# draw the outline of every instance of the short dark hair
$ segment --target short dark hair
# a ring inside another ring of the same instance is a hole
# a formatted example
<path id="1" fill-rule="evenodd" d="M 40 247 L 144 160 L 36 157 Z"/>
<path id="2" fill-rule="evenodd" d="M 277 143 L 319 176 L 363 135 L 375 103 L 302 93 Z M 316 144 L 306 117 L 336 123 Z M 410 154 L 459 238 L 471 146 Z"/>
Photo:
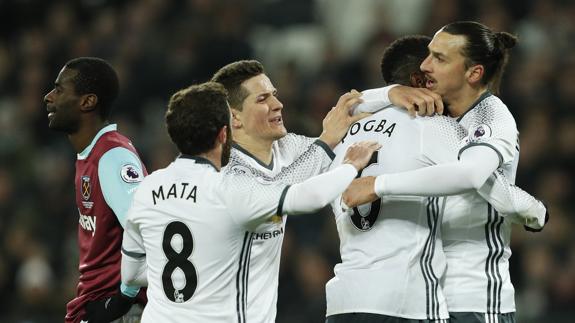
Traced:
<path id="1" fill-rule="evenodd" d="M 165 115 L 165 121 L 170 138 L 182 153 L 192 155 L 197 155 L 208 151 L 214 148 L 215 142 L 219 131 L 225 126 L 229 127 L 230 117 L 227 99 L 227 92 L 221 84 L 213 82 L 208 82 L 197 85 L 192 85 L 173 94 L 169 102 L 167 111 Z"/>
<path id="2" fill-rule="evenodd" d="M 228 99 L 231 107 L 238 110 L 242 111 L 242 103 L 249 94 L 247 90 L 242 85 L 243 82 L 251 78 L 265 73 L 263 65 L 258 60 L 241 60 L 229 64 L 219 69 L 212 78 L 211 81 L 220 83 L 225 87 L 228 92 Z"/>
<path id="3" fill-rule="evenodd" d="M 76 93 L 81 95 L 86 94 L 94 94 L 98 97 L 97 105 L 101 118 L 106 119 L 109 117 L 113 103 L 117 98 L 119 91 L 119 82 L 117 74 L 113 67 L 106 61 L 100 58 L 94 57 L 80 57 L 68 61 L 65 65 L 66 68 L 77 71 L 77 74 L 72 81 L 73 82 Z"/>
<path id="4" fill-rule="evenodd" d="M 398 84 L 410 86 L 410 76 L 414 73 L 420 72 L 420 64 L 424 61 L 428 54 L 428 46 L 431 40 L 431 37 L 420 35 L 411 35 L 402 37 L 392 42 L 384 51 L 381 63 L 381 71 L 383 79 L 386 84 Z"/>
<path id="5" fill-rule="evenodd" d="M 462 55 L 466 58 L 466 68 L 477 64 L 484 66 L 484 74 L 481 80 L 482 85 L 488 85 L 495 94 L 498 94 L 502 75 L 508 60 L 510 49 L 514 47 L 518 40 L 516 36 L 506 32 L 494 32 L 484 25 L 480 23 L 471 21 L 461 21 L 450 23 L 440 30 L 453 35 L 461 35 L 465 37 L 467 42 L 462 51 Z"/>

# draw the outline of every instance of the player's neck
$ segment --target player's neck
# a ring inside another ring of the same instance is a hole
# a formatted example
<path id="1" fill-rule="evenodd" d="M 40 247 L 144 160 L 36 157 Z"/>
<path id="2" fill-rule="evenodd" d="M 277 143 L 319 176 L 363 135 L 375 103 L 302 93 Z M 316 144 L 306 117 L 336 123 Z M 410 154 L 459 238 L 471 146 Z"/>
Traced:
<path id="1" fill-rule="evenodd" d="M 221 149 L 213 149 L 205 153 L 197 155 L 199 156 L 197 157 L 201 157 L 206 159 L 210 161 L 218 171 L 221 169 L 222 150 Z"/>
<path id="2" fill-rule="evenodd" d="M 90 120 L 84 120 L 76 133 L 68 134 L 68 137 L 76 153 L 81 153 L 92 141 L 96 135 L 101 129 L 109 124 L 109 122 L 95 119 Z"/>
<path id="3" fill-rule="evenodd" d="M 451 117 L 458 117 L 462 115 L 469 110 L 476 101 L 487 91 L 487 87 L 482 87 L 477 89 L 471 88 L 465 88 L 461 90 L 458 94 L 447 100 L 449 107 L 449 113 Z"/>
<path id="4" fill-rule="evenodd" d="M 234 142 L 240 146 L 251 154 L 260 161 L 266 165 L 270 164 L 272 160 L 272 147 L 273 141 L 261 140 L 256 140 L 252 138 L 245 136 L 234 136 Z"/>

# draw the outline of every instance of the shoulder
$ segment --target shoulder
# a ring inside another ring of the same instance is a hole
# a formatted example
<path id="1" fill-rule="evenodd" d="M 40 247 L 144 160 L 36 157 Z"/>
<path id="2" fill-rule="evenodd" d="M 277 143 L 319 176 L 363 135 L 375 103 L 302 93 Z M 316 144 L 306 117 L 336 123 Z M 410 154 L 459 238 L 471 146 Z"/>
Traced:
<path id="1" fill-rule="evenodd" d="M 488 125 L 493 124 L 506 124 L 509 126 L 515 126 L 515 122 L 514 118 L 505 103 L 498 97 L 494 95 L 489 95 L 484 99 L 475 107 L 472 115 L 476 122 L 480 122 Z"/>
<path id="2" fill-rule="evenodd" d="M 300 135 L 293 133 L 288 133 L 287 135 L 275 141 L 274 145 L 278 147 L 280 150 L 293 148 L 296 147 L 300 147 L 300 145 L 308 145 L 314 142 L 316 138 L 304 136 L 305 135 Z"/>
<path id="3" fill-rule="evenodd" d="M 113 173 L 118 174 L 125 183 L 133 183 L 140 182 L 145 176 L 144 170 L 138 156 L 135 153 L 128 149 L 123 147 L 115 147 L 108 150 L 99 158 L 98 167 L 99 171 L 105 174 Z"/>
<path id="4" fill-rule="evenodd" d="M 418 118 L 424 129 L 429 130 L 436 131 L 440 133 L 454 134 L 457 136 L 465 136 L 466 132 L 465 128 L 458 123 L 455 119 L 445 116 L 432 116 L 430 117 L 426 117 Z"/>

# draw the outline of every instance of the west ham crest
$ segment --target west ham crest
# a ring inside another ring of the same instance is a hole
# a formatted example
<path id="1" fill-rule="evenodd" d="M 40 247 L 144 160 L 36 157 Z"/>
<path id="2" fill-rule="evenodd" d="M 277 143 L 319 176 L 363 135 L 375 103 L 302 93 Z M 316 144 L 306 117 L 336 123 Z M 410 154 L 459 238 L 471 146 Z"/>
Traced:
<path id="1" fill-rule="evenodd" d="M 85 175 L 81 177 L 81 190 L 82 196 L 85 201 L 87 201 L 90 199 L 91 191 L 90 177 Z"/>

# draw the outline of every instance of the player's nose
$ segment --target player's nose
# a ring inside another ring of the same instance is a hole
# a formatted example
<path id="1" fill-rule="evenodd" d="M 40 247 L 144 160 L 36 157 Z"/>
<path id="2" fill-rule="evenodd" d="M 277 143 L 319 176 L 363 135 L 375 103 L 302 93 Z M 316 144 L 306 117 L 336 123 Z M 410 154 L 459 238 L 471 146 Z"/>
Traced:
<path id="1" fill-rule="evenodd" d="M 281 110 L 283 109 L 283 103 L 275 96 L 273 96 L 272 99 L 271 109 L 274 111 Z"/>
<path id="2" fill-rule="evenodd" d="M 49 103 L 53 101 L 52 98 L 52 94 L 54 90 L 52 90 L 46 94 L 45 95 L 43 99 L 44 103 Z"/>
<path id="3" fill-rule="evenodd" d="M 421 64 L 420 66 L 420 70 L 427 73 L 431 72 L 431 66 L 430 61 L 431 63 L 431 55 L 428 55 Z"/>

